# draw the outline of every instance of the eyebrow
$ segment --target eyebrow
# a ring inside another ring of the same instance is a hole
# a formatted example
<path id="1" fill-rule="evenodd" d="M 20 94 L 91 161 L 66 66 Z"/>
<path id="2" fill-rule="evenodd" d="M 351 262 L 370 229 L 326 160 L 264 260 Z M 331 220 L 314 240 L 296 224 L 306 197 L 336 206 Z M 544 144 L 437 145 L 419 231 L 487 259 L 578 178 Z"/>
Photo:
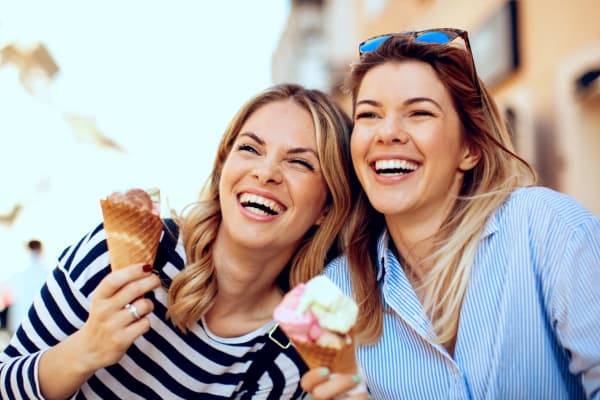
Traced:
<path id="1" fill-rule="evenodd" d="M 300 147 L 295 147 L 287 151 L 288 154 L 295 154 L 310 153 L 314 155 L 318 160 L 319 158 L 318 154 L 314 149 L 310 148 Z M 252 132 L 244 132 L 239 134 L 239 137 L 245 136 L 249 137 L 261 145 L 265 145 L 266 144 L 264 140 L 259 137 L 259 136 Z"/>
<path id="2" fill-rule="evenodd" d="M 239 137 L 245 136 L 249 137 L 260 144 L 260 145 L 264 145 L 265 144 L 264 140 L 263 140 L 255 134 L 251 132 L 244 132 L 239 134 Z"/>
<path id="3" fill-rule="evenodd" d="M 415 98 L 410 98 L 404 101 L 402 105 L 410 105 L 415 103 L 424 102 L 429 102 L 433 104 L 442 111 L 443 109 L 439 103 L 431 98 L 427 97 L 413 97 Z M 382 103 L 375 100 L 367 99 L 363 99 L 365 100 L 360 100 L 356 102 L 356 106 L 364 104 L 371 105 L 377 107 L 382 107 Z"/>

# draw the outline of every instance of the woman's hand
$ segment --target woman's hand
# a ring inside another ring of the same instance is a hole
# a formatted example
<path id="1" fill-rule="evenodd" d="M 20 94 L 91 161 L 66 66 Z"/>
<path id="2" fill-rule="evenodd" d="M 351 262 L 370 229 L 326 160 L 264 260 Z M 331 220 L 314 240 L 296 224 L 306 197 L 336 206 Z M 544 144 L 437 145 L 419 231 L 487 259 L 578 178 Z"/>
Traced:
<path id="1" fill-rule="evenodd" d="M 150 320 L 146 315 L 153 310 L 153 303 L 148 299 L 143 298 L 144 294 L 160 286 L 160 279 L 154 274 L 150 273 L 152 266 L 137 264 L 110 273 L 100 283 L 92 295 L 88 319 L 84 325 L 77 334 L 82 346 L 82 350 L 91 363 L 90 367 L 93 371 L 113 364 L 120 360 L 126 351 L 137 338 L 149 330 L 150 326 Z M 130 303 L 134 308 L 125 308 Z M 137 311 L 137 316 L 133 311 Z"/>
<path id="2" fill-rule="evenodd" d="M 150 272 L 152 266 L 136 264 L 125 268 L 112 272 L 103 279 L 92 294 L 88 318 L 81 329 L 42 354 L 39 364 L 39 378 L 42 392 L 46 399 L 65 398 L 71 395 L 98 370 L 118 362 L 134 341 L 150 329 L 150 321 L 147 314 L 153 310 L 153 303 L 148 299 L 143 298 L 144 294 L 160 286 L 160 279 Z M 124 308 L 128 304 L 134 305 L 137 315 L 130 309 Z"/>
<path id="3" fill-rule="evenodd" d="M 316 368 L 308 371 L 301 379 L 301 385 L 304 391 L 310 394 L 313 400 L 339 399 L 350 400 L 367 400 L 370 398 L 368 394 L 364 380 L 361 375 L 341 374 L 331 374 L 327 368 Z"/>

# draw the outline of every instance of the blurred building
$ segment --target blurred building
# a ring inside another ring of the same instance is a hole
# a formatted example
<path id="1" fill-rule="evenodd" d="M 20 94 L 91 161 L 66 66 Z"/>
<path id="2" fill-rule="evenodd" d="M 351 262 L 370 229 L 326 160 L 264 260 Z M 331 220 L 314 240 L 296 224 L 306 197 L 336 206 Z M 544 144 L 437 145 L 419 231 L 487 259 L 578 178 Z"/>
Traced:
<path id="1" fill-rule="evenodd" d="M 554 0 L 456 0 L 452 1 L 434 0 L 291 0 L 292 5 L 287 24 L 273 58 L 273 82 L 297 82 L 330 92 L 349 110 L 349 99 L 340 89 L 351 63 L 357 59 L 357 45 L 363 39 L 383 33 L 439 27 L 454 27 L 468 30 L 478 72 L 492 91 L 511 126 L 518 152 L 534 165 L 540 176 L 540 183 L 569 194 L 600 216 L 600 179 L 595 175 L 600 169 L 600 23 L 600 6 L 597 0 L 576 0 L 569 2 Z"/>

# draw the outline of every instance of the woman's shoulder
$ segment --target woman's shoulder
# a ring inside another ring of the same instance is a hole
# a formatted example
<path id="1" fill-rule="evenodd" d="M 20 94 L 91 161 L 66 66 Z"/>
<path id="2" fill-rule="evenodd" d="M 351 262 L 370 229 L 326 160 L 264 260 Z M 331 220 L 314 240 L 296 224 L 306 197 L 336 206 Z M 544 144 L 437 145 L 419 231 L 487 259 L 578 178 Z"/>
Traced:
<path id="1" fill-rule="evenodd" d="M 351 280 L 350 278 L 348 264 L 346 256 L 342 254 L 327 264 L 323 271 L 323 275 L 327 276 L 330 280 L 347 294 L 351 293 Z"/>
<path id="2" fill-rule="evenodd" d="M 528 237 L 530 241 L 537 243 L 563 243 L 575 236 L 600 229 L 600 220 L 573 198 L 563 193 L 544 187 L 529 187 L 515 190 L 507 199 L 503 205 L 494 213 L 488 222 L 484 235 L 494 232 L 503 232 L 500 236 L 509 242 L 514 241 L 519 237 Z"/>
<path id="3" fill-rule="evenodd" d="M 519 218 L 525 221 L 535 221 L 546 220 L 556 223 L 560 223 L 566 226 L 574 227 L 593 220 L 599 220 L 590 211 L 573 198 L 565 194 L 546 187 L 537 186 L 517 189 L 510 195 L 502 211 L 514 218 Z"/>
<path id="4" fill-rule="evenodd" d="M 65 248 L 58 258 L 58 263 L 57 268 L 65 272 L 74 283 L 80 283 L 78 286 L 86 285 L 88 281 L 99 274 L 106 275 L 110 267 L 109 255 L 106 240 L 106 235 L 101 222 L 92 229 L 77 241 Z"/>
<path id="5" fill-rule="evenodd" d="M 323 270 L 323 274 L 331 278 L 338 275 L 347 273 L 347 258 L 345 254 L 341 254 L 328 263 Z"/>

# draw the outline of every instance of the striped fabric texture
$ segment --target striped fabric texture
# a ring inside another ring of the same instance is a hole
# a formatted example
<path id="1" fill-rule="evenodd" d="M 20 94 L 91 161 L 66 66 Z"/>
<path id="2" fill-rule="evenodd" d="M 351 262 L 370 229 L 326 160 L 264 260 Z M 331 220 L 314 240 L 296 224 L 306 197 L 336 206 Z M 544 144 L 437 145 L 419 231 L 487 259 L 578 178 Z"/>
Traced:
<path id="1" fill-rule="evenodd" d="M 515 191 L 488 223 L 483 234 L 468 289 L 463 302 L 454 358 L 435 341 L 430 329 L 431 325 L 398 260 L 389 248 L 389 235 L 383 232 L 378 244 L 378 282 L 385 309 L 383 337 L 376 343 L 357 348 L 357 356 L 372 396 L 376 399 L 600 399 L 600 220 L 567 196 L 544 188 L 526 188 Z M 352 290 L 344 258 L 338 258 L 327 267 L 326 274 L 348 294 Z"/>
<path id="2" fill-rule="evenodd" d="M 259 379 L 255 393 L 239 392 L 245 374 L 260 348 L 264 345 L 273 322 L 241 337 L 231 338 L 220 338 L 211 333 L 201 320 L 186 334 L 182 333 L 165 318 L 167 299 L 167 288 L 174 277 L 184 266 L 186 257 L 180 240 L 175 251 L 169 251 L 167 265 L 159 272 L 164 285 L 147 295 L 154 303 L 154 312 L 150 314 L 152 329 L 136 340 L 119 363 L 98 371 L 73 395 L 72 399 L 232 399 L 289 399 L 302 398 L 303 393 L 299 385 L 301 374 L 305 372 L 305 365 L 292 347 L 278 355 L 271 367 Z M 66 249 L 60 258 L 57 266 L 10 343 L 0 356 L 0 399 L 42 399 L 38 382 L 37 365 L 42 352 L 82 327 L 87 318 L 91 292 L 110 271 L 105 233 L 100 225 L 78 243 Z M 162 239 L 158 252 L 166 251 Z"/>

